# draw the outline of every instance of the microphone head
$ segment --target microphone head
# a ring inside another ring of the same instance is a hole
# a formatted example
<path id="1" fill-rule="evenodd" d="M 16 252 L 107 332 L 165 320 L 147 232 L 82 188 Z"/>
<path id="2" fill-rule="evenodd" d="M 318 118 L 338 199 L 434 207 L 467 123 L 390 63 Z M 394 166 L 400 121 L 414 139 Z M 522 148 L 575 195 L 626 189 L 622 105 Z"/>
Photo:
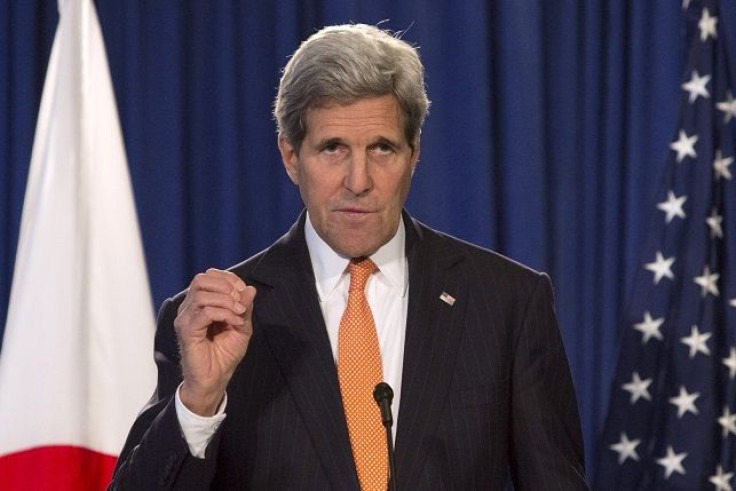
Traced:
<path id="1" fill-rule="evenodd" d="M 389 384 L 383 382 L 379 382 L 375 387 L 373 394 L 374 398 L 377 403 L 387 400 L 391 404 L 393 397 L 393 391 Z"/>

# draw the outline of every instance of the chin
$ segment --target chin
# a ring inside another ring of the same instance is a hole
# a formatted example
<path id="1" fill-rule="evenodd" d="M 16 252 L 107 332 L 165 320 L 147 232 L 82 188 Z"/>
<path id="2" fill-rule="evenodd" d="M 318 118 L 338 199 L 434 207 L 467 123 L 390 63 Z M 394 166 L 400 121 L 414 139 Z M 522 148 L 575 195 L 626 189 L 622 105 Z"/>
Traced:
<path id="1" fill-rule="evenodd" d="M 384 244 L 362 242 L 358 243 L 354 242 L 349 242 L 347 243 L 343 242 L 341 243 L 337 243 L 337 247 L 332 247 L 335 251 L 344 256 L 351 258 L 356 258 L 369 256 L 379 249 Z"/>
<path id="2" fill-rule="evenodd" d="M 328 245 L 335 251 L 344 257 L 355 258 L 369 256 L 375 252 L 389 241 L 393 235 L 386 226 L 374 226 L 374 224 L 351 224 L 348 226 L 342 223 L 338 223 L 326 229 L 323 238 Z"/>
<path id="3" fill-rule="evenodd" d="M 346 257 L 351 258 L 360 258 L 369 256 L 375 252 L 379 248 L 365 248 L 349 247 L 345 247 L 340 250 L 337 250 L 337 252 Z"/>

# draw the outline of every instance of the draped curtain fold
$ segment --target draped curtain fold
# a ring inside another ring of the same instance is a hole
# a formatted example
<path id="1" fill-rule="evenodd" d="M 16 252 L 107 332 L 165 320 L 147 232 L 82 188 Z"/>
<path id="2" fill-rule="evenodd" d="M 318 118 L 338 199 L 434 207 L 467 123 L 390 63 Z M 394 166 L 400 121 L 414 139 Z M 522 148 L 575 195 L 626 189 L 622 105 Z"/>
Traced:
<path id="1" fill-rule="evenodd" d="M 357 0 L 193 1 L 96 0 L 119 106 L 155 304 L 186 286 L 193 274 L 209 267 L 226 267 L 265 247 L 287 229 L 302 208 L 298 193 L 284 173 L 277 151 L 275 127 L 270 114 L 281 68 L 301 41 L 324 25 L 349 22 L 380 23 L 420 47 L 432 108 L 421 137 L 421 155 L 407 209 L 429 225 L 500 252 L 550 274 L 556 286 L 557 311 L 578 394 L 589 466 L 605 412 L 615 362 L 619 312 L 623 310 L 649 216 L 640 211 L 649 207 L 674 133 L 683 59 L 680 2 L 669 0 L 607 2 L 583 0 L 552 2 L 525 0 L 446 2 L 431 0 L 361 2 Z M 42 85 L 58 14 L 53 0 L 9 0 L 0 7 L 0 333 L 7 309 L 24 191 Z M 736 6 L 724 1 L 721 23 L 736 27 Z M 39 306 L 54 288 L 39 293 Z"/>

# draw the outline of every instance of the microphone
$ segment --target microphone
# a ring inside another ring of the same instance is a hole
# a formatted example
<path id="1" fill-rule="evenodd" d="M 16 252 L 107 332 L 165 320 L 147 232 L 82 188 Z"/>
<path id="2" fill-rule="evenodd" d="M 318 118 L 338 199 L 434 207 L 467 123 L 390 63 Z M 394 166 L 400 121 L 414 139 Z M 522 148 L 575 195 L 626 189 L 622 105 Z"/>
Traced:
<path id="1" fill-rule="evenodd" d="M 396 491 L 396 473 L 392 433 L 391 429 L 393 424 L 393 420 L 391 406 L 394 394 L 392 388 L 386 382 L 380 382 L 375 387 L 373 394 L 375 400 L 380 408 L 382 423 L 386 430 L 387 448 L 390 475 L 389 476 L 389 491 Z"/>

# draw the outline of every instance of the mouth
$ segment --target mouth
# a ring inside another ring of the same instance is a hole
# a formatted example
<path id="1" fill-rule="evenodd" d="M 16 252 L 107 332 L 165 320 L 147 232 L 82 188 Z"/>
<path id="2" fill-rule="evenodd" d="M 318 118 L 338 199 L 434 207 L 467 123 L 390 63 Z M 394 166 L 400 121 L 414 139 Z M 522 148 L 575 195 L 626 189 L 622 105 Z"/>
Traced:
<path id="1" fill-rule="evenodd" d="M 366 209 L 350 207 L 345 208 L 341 208 L 336 210 L 340 215 L 350 218 L 359 218 L 367 216 L 375 212 L 374 211 Z"/>

